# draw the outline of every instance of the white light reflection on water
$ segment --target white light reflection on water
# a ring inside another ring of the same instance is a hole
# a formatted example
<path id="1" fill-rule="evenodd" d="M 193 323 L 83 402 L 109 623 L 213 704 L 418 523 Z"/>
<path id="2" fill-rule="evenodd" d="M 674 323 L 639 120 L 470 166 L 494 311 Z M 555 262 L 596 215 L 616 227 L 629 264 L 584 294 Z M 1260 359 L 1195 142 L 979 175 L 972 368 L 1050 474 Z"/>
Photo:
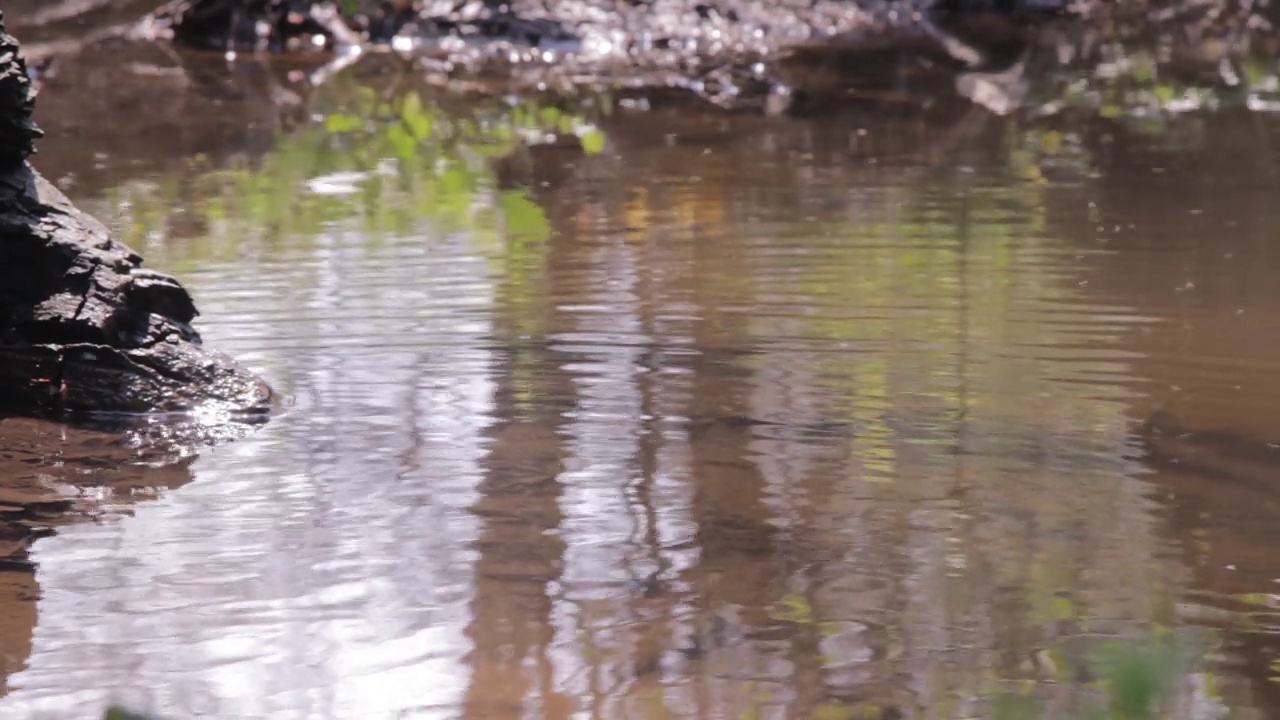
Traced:
<path id="1" fill-rule="evenodd" d="M 1266 594 L 1276 574 L 1254 549 L 1274 547 L 1273 494 L 1267 482 L 1205 481 L 1166 438 L 1134 435 L 1135 421 L 1164 406 L 1202 426 L 1245 430 L 1221 442 L 1227 478 L 1274 475 L 1270 446 L 1248 441 L 1274 429 L 1274 266 L 1264 198 L 1228 192 L 1216 221 L 1262 218 L 1211 249 L 1167 198 L 1213 196 L 1197 181 L 1171 188 L 1142 182 L 1027 183 L 1003 150 L 974 145 L 940 174 L 908 163 L 850 163 L 848 127 L 744 121 L 730 146 L 715 119 L 705 153 L 649 135 L 650 116 L 609 135 L 615 157 L 578 158 L 571 178 L 556 153 L 534 174 L 551 231 L 545 245 L 510 243 L 484 262 L 459 238 L 326 235 L 249 241 L 251 256 L 221 265 L 195 251 L 183 276 L 198 293 L 210 342 L 263 369 L 295 405 L 254 438 L 203 454 L 187 487 L 135 507 L 136 518 L 74 528 L 35 546 L 44 595 L 30 668 L 16 675 L 0 716 L 82 717 L 113 695 L 164 711 L 236 717 L 571 717 L 578 707 L 599 717 L 983 716 L 973 704 L 1009 681 L 1034 681 L 1039 647 L 1079 679 L 1097 640 L 1178 624 L 1184 590 L 1196 586 Z M 1102 240 L 1080 211 L 1112 197 L 1109 226 L 1139 229 Z M 1091 692 L 1091 682 L 1027 683 L 1067 701 Z M 1248 674 L 1229 670 L 1221 686 L 1242 688 Z M 1252 447 L 1262 459 L 1251 469 L 1235 449 Z"/>
<path id="2" fill-rule="evenodd" d="M 209 340 L 230 351 L 253 348 L 251 360 L 268 371 L 273 382 L 297 399 L 296 407 L 245 441 L 208 450 L 195 464 L 193 484 L 138 507 L 132 518 L 71 527 L 37 548 L 43 594 L 30 667 L 10 678 L 11 693 L 0 705 L 2 717 L 87 717 L 113 699 L 178 716 L 293 718 L 380 717 L 407 711 L 414 717 L 448 716 L 457 708 L 468 681 L 466 628 L 471 598 L 475 520 L 466 510 L 475 501 L 493 403 L 486 309 L 491 301 L 483 261 L 467 255 L 462 240 L 436 243 L 439 258 L 398 264 L 334 235 L 292 269 L 243 265 L 208 270 L 220 291 L 203 296 Z M 313 273 L 318 279 L 308 290 L 245 299 L 236 287 L 277 286 L 288 272 Z M 271 317 L 291 313 L 301 337 L 273 343 Z M 417 338 L 417 351 L 380 348 L 375 340 L 409 336 Z M 418 254 L 406 244 L 382 252 Z M 430 305 L 430 313 L 403 310 Z"/>

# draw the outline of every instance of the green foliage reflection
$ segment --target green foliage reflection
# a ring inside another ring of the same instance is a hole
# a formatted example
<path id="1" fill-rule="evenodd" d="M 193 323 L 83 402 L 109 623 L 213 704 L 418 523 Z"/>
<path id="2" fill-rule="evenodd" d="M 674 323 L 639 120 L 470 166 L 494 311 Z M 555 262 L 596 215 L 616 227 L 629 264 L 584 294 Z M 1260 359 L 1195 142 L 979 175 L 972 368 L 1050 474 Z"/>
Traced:
<path id="1" fill-rule="evenodd" d="M 518 190 L 499 188 L 493 176 L 492 160 L 519 152 L 530 143 L 576 135 L 585 152 L 600 152 L 605 141 L 601 132 L 578 116 L 532 102 L 513 105 L 495 101 L 452 112 L 415 90 L 387 96 L 369 87 L 357 86 L 313 99 L 312 121 L 282 136 L 275 148 L 257 161 L 242 157 L 218 168 L 197 157 L 186 177 L 124 185 L 111 190 L 108 198 L 120 237 L 160 263 L 180 272 L 213 260 L 233 260 L 247 255 L 273 257 L 308 246 L 324 231 L 357 231 L 371 243 L 385 242 L 388 238 L 465 232 L 477 250 L 500 260 L 510 251 L 522 256 L 515 265 L 527 265 L 550 231 L 544 210 Z"/>
<path id="2" fill-rule="evenodd" d="M 1207 655 L 1205 649 L 1185 640 L 1167 639 L 1133 642 L 1109 641 L 1098 648 L 1090 674 L 1097 678 L 1092 684 L 1097 691 L 1074 715 L 1097 720 L 1153 720 L 1160 717 L 1218 716 L 1224 708 L 1214 695 L 1212 675 L 1201 667 Z M 1032 694 L 1005 693 L 994 697 L 991 704 L 992 717 L 998 720 L 1032 720 L 1063 716 L 1062 711 Z M 1190 711 L 1192 704 L 1200 709 L 1195 712 Z"/>

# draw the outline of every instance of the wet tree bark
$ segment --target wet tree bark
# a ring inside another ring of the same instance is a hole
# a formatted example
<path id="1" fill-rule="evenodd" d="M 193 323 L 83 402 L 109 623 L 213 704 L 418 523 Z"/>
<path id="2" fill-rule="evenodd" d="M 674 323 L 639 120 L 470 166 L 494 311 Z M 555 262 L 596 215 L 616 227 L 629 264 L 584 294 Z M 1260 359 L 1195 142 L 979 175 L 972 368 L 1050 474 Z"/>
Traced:
<path id="1" fill-rule="evenodd" d="M 266 410 L 273 396 L 267 385 L 229 357 L 204 347 L 191 323 L 197 312 L 191 297 L 175 278 L 142 268 L 142 257 L 113 239 L 103 225 L 81 212 L 26 162 L 40 133 L 31 119 L 34 92 L 16 41 L 6 34 L 0 12 L 0 413 L 55 414 L 79 411 L 145 412 L 183 410 L 214 401 L 231 410 Z"/>

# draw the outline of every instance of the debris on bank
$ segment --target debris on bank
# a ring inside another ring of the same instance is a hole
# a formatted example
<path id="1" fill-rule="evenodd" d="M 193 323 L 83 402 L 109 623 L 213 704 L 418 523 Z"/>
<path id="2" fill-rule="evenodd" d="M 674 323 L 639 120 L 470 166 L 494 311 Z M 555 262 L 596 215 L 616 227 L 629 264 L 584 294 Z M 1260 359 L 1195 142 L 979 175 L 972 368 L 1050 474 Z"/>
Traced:
<path id="1" fill-rule="evenodd" d="M 498 92 L 559 91 L 589 88 L 679 89 L 727 108 L 787 112 L 851 98 L 895 96 L 906 102 L 928 102 L 944 96 L 964 98 L 1000 114 L 1043 105 L 1068 91 L 1063 78 L 1125 74 L 1135 51 L 1141 66 L 1151 57 L 1165 74 L 1228 85 L 1247 74 L 1248 58 L 1260 53 L 1277 54 L 1274 7 L 1252 0 L 1162 0 L 1157 2 L 1081 0 L 438 0 L 170 0 L 143 22 L 144 35 L 229 54 L 259 52 L 310 55 L 329 61 L 311 77 L 317 83 L 373 54 L 401 57 L 417 74 L 445 83 L 481 82 Z"/>

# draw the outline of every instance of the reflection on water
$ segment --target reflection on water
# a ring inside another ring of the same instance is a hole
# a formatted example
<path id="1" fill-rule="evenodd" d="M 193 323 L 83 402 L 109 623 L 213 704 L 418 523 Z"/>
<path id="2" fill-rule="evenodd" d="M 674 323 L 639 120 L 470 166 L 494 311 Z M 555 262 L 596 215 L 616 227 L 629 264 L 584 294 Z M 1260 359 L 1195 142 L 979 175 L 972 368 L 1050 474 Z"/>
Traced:
<path id="1" fill-rule="evenodd" d="M 181 272 L 201 303 L 206 339 L 262 370 L 293 402 L 288 412 L 248 439 L 202 452 L 189 469 L 195 482 L 133 507 L 129 517 L 68 526 L 33 547 L 41 593 L 29 660 L 8 678 L 5 717 L 75 717 L 113 697 L 183 717 L 978 717 L 998 693 L 1030 693 L 1052 717 L 1077 717 L 1093 694 L 1093 654 L 1107 639 L 1158 636 L 1189 623 L 1223 631 L 1222 659 L 1182 679 L 1200 709 L 1223 705 L 1265 717 L 1280 701 L 1268 682 L 1276 558 L 1275 432 L 1277 323 L 1275 161 L 1255 153 L 1276 126 L 1225 116 L 1190 149 L 1151 138 L 1027 128 L 971 113 L 948 117 L 843 116 L 807 122 L 485 105 L 455 116 L 422 95 L 333 92 L 310 100 L 319 116 L 263 156 L 128 178 L 80 199 L 158 265 Z"/>
<path id="2" fill-rule="evenodd" d="M 190 432 L 175 442 L 171 435 L 191 428 L 191 424 L 154 426 L 138 423 L 129 428 L 95 429 L 80 424 L 67 426 L 20 418 L 0 418 L 0 609 L 0 646 L 4 647 L 0 668 L 6 678 L 22 669 L 32 649 L 32 630 L 37 621 L 36 602 L 40 594 L 31 553 L 32 543 L 75 521 L 84 522 L 127 511 L 133 503 L 152 499 L 159 493 L 185 485 L 193 479 L 190 466 L 194 458 Z"/>

